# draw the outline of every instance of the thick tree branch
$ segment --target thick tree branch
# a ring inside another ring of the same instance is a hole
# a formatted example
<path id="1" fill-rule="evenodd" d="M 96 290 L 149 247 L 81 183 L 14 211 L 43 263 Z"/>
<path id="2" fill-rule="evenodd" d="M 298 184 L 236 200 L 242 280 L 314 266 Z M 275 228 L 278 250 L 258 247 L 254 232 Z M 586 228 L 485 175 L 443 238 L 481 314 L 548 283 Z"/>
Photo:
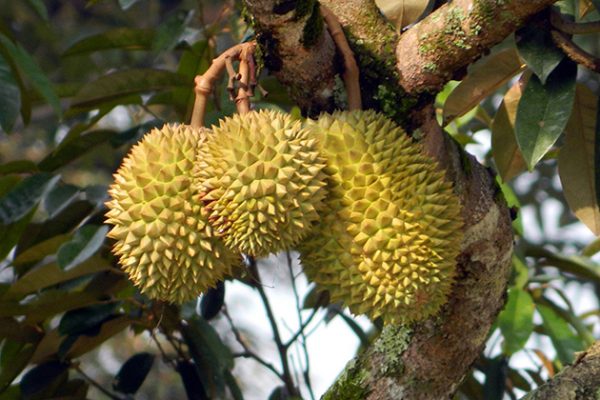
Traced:
<path id="1" fill-rule="evenodd" d="M 573 365 L 566 368 L 557 375 L 551 380 L 523 398 L 523 400 L 552 400 L 556 399 L 567 400 L 579 400 L 596 399 L 600 390 L 600 342 L 597 342 L 586 351 L 578 355 L 576 360 Z"/>
<path id="2" fill-rule="evenodd" d="M 315 0 L 286 1 L 276 0 L 245 0 L 244 2 L 256 32 L 258 42 L 261 47 L 264 64 L 280 81 L 289 88 L 293 97 L 308 115 L 314 115 L 323 110 L 332 110 L 334 106 L 333 90 L 334 92 L 336 69 L 334 65 L 335 48 L 331 36 L 324 31 L 318 4 Z"/>
<path id="3" fill-rule="evenodd" d="M 500 42 L 519 27 L 531 16 L 557 1 L 556 0 L 455 0 L 441 7 L 401 36 L 396 51 L 401 85 L 408 93 L 434 92 L 438 90 L 459 71 L 478 58 L 494 45 Z"/>
<path id="4" fill-rule="evenodd" d="M 394 399 L 429 400 L 450 398 L 483 348 L 489 330 L 504 302 L 504 294 L 511 265 L 512 243 L 513 238 L 509 213 L 491 173 L 463 151 L 438 125 L 435 118 L 431 95 L 447 80 L 523 24 L 527 18 L 556 0 L 456 0 L 443 6 L 398 39 L 392 28 L 384 22 L 371 0 L 324 1 L 341 22 L 358 59 L 365 106 L 378 109 L 410 129 L 415 139 L 420 140 L 429 154 L 436 159 L 454 185 L 463 207 L 465 234 L 458 262 L 458 276 L 448 303 L 443 308 L 439 315 L 409 327 L 387 326 L 379 339 L 353 362 L 326 395 L 326 399 L 356 398 L 378 400 Z M 296 39 L 302 35 L 292 29 L 304 31 L 306 24 L 285 25 L 286 21 L 293 21 L 299 5 L 314 2 L 263 0 L 246 0 L 250 12 L 254 14 L 256 28 L 260 35 L 269 36 L 271 31 L 278 37 L 267 49 L 279 61 L 278 77 L 294 69 L 295 51 L 323 66 L 339 66 L 325 61 L 334 54 L 318 46 L 300 47 L 297 40 L 283 40 L 281 31 Z M 331 87 L 329 81 L 322 83 L 319 90 L 307 93 L 297 89 L 310 77 L 306 74 L 283 76 L 284 82 L 291 87 L 295 100 L 310 111 L 329 109 L 330 104 L 314 94 Z M 418 47 L 430 43 L 436 51 L 428 52 Z M 320 71 L 321 76 L 333 76 L 334 72 Z M 285 5 L 283 14 L 272 11 Z M 394 48 L 402 57 L 397 64 Z"/>

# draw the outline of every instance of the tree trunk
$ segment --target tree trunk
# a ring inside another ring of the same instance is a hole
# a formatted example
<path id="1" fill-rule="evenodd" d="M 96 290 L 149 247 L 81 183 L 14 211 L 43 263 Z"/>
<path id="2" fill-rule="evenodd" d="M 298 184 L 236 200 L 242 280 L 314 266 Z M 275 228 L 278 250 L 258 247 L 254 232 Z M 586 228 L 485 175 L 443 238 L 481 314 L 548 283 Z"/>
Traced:
<path id="1" fill-rule="evenodd" d="M 445 133 L 436 121 L 433 104 L 435 94 L 450 78 L 463 74 L 467 66 L 526 22 L 528 18 L 552 4 L 557 0 L 455 0 L 442 6 L 400 36 L 383 18 L 371 0 L 323 0 L 322 4 L 327 5 L 341 21 L 361 69 L 361 86 L 365 108 L 377 109 L 396 121 L 423 144 L 428 154 L 438 161 L 461 200 L 464 223 L 464 237 L 458 262 L 458 275 L 448 302 L 438 315 L 410 326 L 387 326 L 370 348 L 349 363 L 345 371 L 325 395 L 324 399 L 423 399 L 430 400 L 451 398 L 485 345 L 489 330 L 505 301 L 505 291 L 510 271 L 513 239 L 510 214 L 496 183 L 494 174 L 469 155 Z M 336 83 L 337 61 L 331 39 L 320 21 L 319 6 L 315 0 L 244 0 L 264 53 L 266 66 L 289 88 L 293 98 L 309 116 L 343 106 Z"/>

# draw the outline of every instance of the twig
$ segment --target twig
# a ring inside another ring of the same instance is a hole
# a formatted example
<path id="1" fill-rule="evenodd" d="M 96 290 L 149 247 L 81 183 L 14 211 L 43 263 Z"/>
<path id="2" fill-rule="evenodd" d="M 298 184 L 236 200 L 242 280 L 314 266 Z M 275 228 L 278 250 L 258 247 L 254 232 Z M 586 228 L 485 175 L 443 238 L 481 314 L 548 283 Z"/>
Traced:
<path id="1" fill-rule="evenodd" d="M 261 282 L 260 275 L 257 267 L 256 260 L 252 257 L 248 257 L 249 259 L 248 266 L 250 273 L 255 279 L 255 284 L 254 286 L 258 291 L 264 306 L 270 326 L 272 330 L 275 343 L 279 353 L 283 371 L 283 380 L 287 390 L 290 395 L 294 395 L 298 394 L 295 386 L 293 380 L 287 357 L 287 348 L 283 343 L 279 331 L 275 317 Z"/>
<path id="2" fill-rule="evenodd" d="M 554 29 L 551 33 L 554 42 L 565 54 L 569 58 L 573 61 L 595 72 L 600 72 L 600 59 L 588 53 L 576 44 L 565 34 Z"/>
<path id="3" fill-rule="evenodd" d="M 305 363 L 305 367 L 303 370 L 303 377 L 312 400 L 315 399 L 310 378 L 310 364 L 309 355 L 307 347 L 307 339 L 304 333 L 304 331 L 308 325 L 312 320 L 318 311 L 318 307 L 315 307 L 307 320 L 303 322 L 301 312 L 300 298 L 298 292 L 296 284 L 296 277 L 293 272 L 291 256 L 289 250 L 286 253 L 286 259 L 291 279 L 293 292 L 294 294 L 298 319 L 300 327 L 298 332 L 288 341 L 287 346 L 291 345 L 296 340 L 298 336 L 302 336 L 302 348 L 304 353 Z"/>
<path id="4" fill-rule="evenodd" d="M 153 339 L 157 346 L 162 356 L 164 361 L 169 364 L 175 369 L 177 368 L 177 363 L 170 357 L 169 357 L 160 343 L 153 330 L 149 330 L 152 339 Z"/>
<path id="5" fill-rule="evenodd" d="M 347 92 L 349 110 L 361 110 L 362 104 L 359 80 L 359 70 L 353 53 L 347 41 L 341 25 L 339 21 L 329 8 L 322 4 L 320 4 L 321 12 L 326 24 L 329 32 L 333 39 L 338 49 L 343 56 L 344 68 L 343 78 Z"/>
<path id="6" fill-rule="evenodd" d="M 251 70 L 250 64 L 253 63 L 252 56 L 252 52 L 254 51 L 254 47 L 250 48 L 247 47 L 242 50 L 240 56 L 239 70 L 240 82 L 237 95 L 235 99 L 236 108 L 239 114 L 243 114 L 250 111 L 250 102 L 251 92 L 249 88 Z"/>
<path id="7" fill-rule="evenodd" d="M 283 381 L 283 377 L 281 373 L 270 363 L 261 358 L 258 354 L 254 353 L 247 345 L 243 339 L 241 333 L 234 324 L 232 318 L 225 307 L 222 311 L 229 323 L 232 331 L 235 337 L 237 342 L 241 345 L 244 351 L 242 353 L 238 353 L 233 356 L 235 356 L 247 358 L 251 358 L 268 369 L 272 372 L 279 378 Z"/>
<path id="8" fill-rule="evenodd" d="M 123 400 L 123 398 L 111 392 L 103 387 L 103 386 L 88 375 L 81 369 L 79 365 L 74 365 L 74 369 L 81 375 L 82 375 L 85 380 L 97 389 L 110 398 L 114 400 Z"/>
<path id="9" fill-rule="evenodd" d="M 191 125 L 198 128 L 204 126 L 204 121 L 206 106 L 208 98 L 214 87 L 214 83 L 219 77 L 223 70 L 227 68 L 227 64 L 228 60 L 237 58 L 241 55 L 247 59 L 254 51 L 256 44 L 255 42 L 247 42 L 232 47 L 213 60 L 211 65 L 203 75 L 197 75 L 194 81 L 196 97 L 192 114 Z M 243 67 L 240 64 L 240 69 Z"/>
<path id="10" fill-rule="evenodd" d="M 582 23 L 578 23 L 568 20 L 559 12 L 553 9 L 550 15 L 550 22 L 552 26 L 566 34 L 589 34 L 596 33 L 600 32 L 600 21 L 586 22 Z"/>

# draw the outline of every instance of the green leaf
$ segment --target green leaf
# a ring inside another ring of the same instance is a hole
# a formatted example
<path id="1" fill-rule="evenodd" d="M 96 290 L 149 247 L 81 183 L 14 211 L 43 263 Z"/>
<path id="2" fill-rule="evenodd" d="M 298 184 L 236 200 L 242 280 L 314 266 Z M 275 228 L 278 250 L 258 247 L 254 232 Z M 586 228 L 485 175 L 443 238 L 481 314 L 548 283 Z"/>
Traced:
<path id="1" fill-rule="evenodd" d="M 225 287 L 224 282 L 220 281 L 215 288 L 210 288 L 207 292 L 203 294 L 200 305 L 201 316 L 206 320 L 210 320 L 216 316 L 219 312 L 224 304 L 225 294 Z"/>
<path id="2" fill-rule="evenodd" d="M 44 0 L 27 0 L 28 3 L 41 18 L 45 21 L 49 21 L 48 12 L 46 6 L 43 1 Z"/>
<path id="3" fill-rule="evenodd" d="M 103 323 L 99 333 L 94 336 L 79 336 L 73 345 L 71 346 L 66 355 L 67 358 L 77 358 L 87 353 L 101 345 L 106 341 L 119 333 L 131 325 L 135 321 L 126 316 L 120 316 Z"/>
<path id="4" fill-rule="evenodd" d="M 151 29 L 117 28 L 102 33 L 86 37 L 75 43 L 64 52 L 64 56 L 80 55 L 81 54 L 112 49 L 124 49 L 129 51 L 136 50 L 151 50 L 154 39 L 155 31 Z"/>
<path id="5" fill-rule="evenodd" d="M 195 43 L 190 47 L 184 50 L 181 57 L 178 68 L 177 73 L 193 81 L 194 77 L 204 73 L 210 65 L 212 57 L 212 49 L 206 40 L 202 40 Z M 174 105 L 181 117 L 186 120 L 190 119 L 195 98 L 195 94 L 193 84 L 186 87 L 182 87 L 173 89 L 172 94 L 172 99 L 170 103 Z"/>
<path id="6" fill-rule="evenodd" d="M 67 271 L 87 260 L 97 252 L 104 242 L 109 227 L 105 225 L 100 226 L 94 225 L 86 225 L 78 230 L 72 240 L 62 245 L 57 252 L 57 263 L 63 270 Z"/>
<path id="7" fill-rule="evenodd" d="M 596 120 L 600 114 L 598 104 L 599 99 L 591 90 L 582 85 L 577 85 L 573 112 L 566 129 L 566 141 L 559 154 L 558 162 L 559 168 L 559 174 L 566 200 L 574 214 L 596 235 L 600 235 L 600 127 Z"/>
<path id="8" fill-rule="evenodd" d="M 24 343 L 37 343 L 43 335 L 42 331 L 39 327 L 35 327 L 26 323 L 20 322 L 14 318 L 4 317 L 0 319 L 0 340 L 7 338 L 14 341 Z"/>
<path id="9" fill-rule="evenodd" d="M 71 310 L 65 313 L 61 319 L 58 328 L 59 333 L 62 335 L 76 335 L 87 334 L 90 329 L 96 327 L 110 317 L 114 315 L 119 303 L 113 303 L 102 304 Z"/>
<path id="10" fill-rule="evenodd" d="M 7 225 L 15 222 L 27 215 L 33 208 L 37 206 L 47 191 L 54 186 L 60 177 L 45 173 L 39 173 L 26 178 L 20 182 L 9 192 L 0 199 L 0 223 Z"/>
<path id="11" fill-rule="evenodd" d="M 509 356 L 522 349 L 531 335 L 534 326 L 533 317 L 535 306 L 533 300 L 527 291 L 516 288 L 511 288 L 508 293 L 508 299 L 504 309 L 499 315 L 498 320 L 498 325 L 504 337 L 503 352 Z"/>
<path id="12" fill-rule="evenodd" d="M 171 89 L 175 87 L 186 87 L 193 84 L 189 80 L 175 73 L 169 71 L 153 69 L 130 69 L 112 73 L 101 77 L 95 81 L 87 84 L 81 89 L 73 101 L 74 107 L 81 107 L 98 106 L 117 98 L 134 94 L 142 94 L 157 90 Z"/>
<path id="13" fill-rule="evenodd" d="M 16 160 L 0 165 L 0 175 L 16 174 L 27 173 L 32 173 L 39 172 L 36 163 L 29 160 Z"/>
<path id="14" fill-rule="evenodd" d="M 571 329 L 566 321 L 556 314 L 556 312 L 546 305 L 538 304 L 537 309 L 542 318 L 544 328 L 551 340 L 557 353 L 558 357 L 563 364 L 568 364 L 573 361 L 575 353 L 583 350 L 584 348 L 583 342 L 577 337 Z"/>
<path id="15" fill-rule="evenodd" d="M 139 1 L 140 0 L 119 0 L 119 4 L 122 9 L 125 10 L 129 9 L 131 7 Z"/>
<path id="16" fill-rule="evenodd" d="M 52 107 L 58 116 L 62 114 L 60 101 L 54 90 L 52 84 L 44 73 L 40 68 L 37 61 L 18 43 L 14 43 L 8 38 L 0 33 L 0 46 L 4 47 L 19 69 L 20 73 L 27 77 L 33 87 Z"/>
<path id="17" fill-rule="evenodd" d="M 116 131 L 102 129 L 75 135 L 60 143 L 56 149 L 39 162 L 38 169 L 45 171 L 53 171 L 61 167 L 78 158 L 84 154 L 94 149 L 94 147 L 107 142 L 117 135 Z"/>
<path id="18" fill-rule="evenodd" d="M 499 107 L 492 123 L 492 154 L 498 171 L 504 182 L 507 182 L 519 174 L 527 169 L 526 164 L 520 151 L 517 142 L 515 132 L 515 123 L 518 105 L 522 95 L 522 87 L 526 84 L 527 80 L 522 78 L 510 88 L 505 95 L 503 101 Z"/>
<path id="19" fill-rule="evenodd" d="M 16 281 L 4 295 L 6 299 L 21 297 L 27 294 L 64 282 L 83 276 L 111 269 L 112 267 L 105 259 L 97 258 L 92 258 L 77 266 L 67 271 L 62 270 L 57 263 L 50 263 L 33 269 Z"/>
<path id="20" fill-rule="evenodd" d="M 189 347 L 190 354 L 201 372 L 200 377 L 204 386 L 210 395 L 208 398 L 223 397 L 226 383 L 224 373 L 233 367 L 233 357 L 228 347 L 223 343 L 214 329 L 210 324 L 201 318 L 192 318 L 185 323 L 181 328 L 184 339 Z"/>
<path id="21" fill-rule="evenodd" d="M 155 355 L 145 352 L 144 352 L 133 355 L 123 364 L 115 378 L 115 382 L 113 384 L 113 389 L 119 392 L 127 394 L 135 394 L 143 383 L 151 369 L 154 361 Z"/>
<path id="22" fill-rule="evenodd" d="M 5 132 L 10 133 L 15 122 L 18 116 L 21 105 L 21 93 L 18 85 L 14 77 L 11 72 L 8 64 L 0 53 L 0 126 Z"/>
<path id="23" fill-rule="evenodd" d="M 485 381 L 483 389 L 484 395 L 483 399 L 490 400 L 501 400 L 504 398 L 504 394 L 506 387 L 506 375 L 507 363 L 506 359 L 501 356 L 496 357 L 496 358 L 488 360 L 484 370 L 485 374 Z"/>
<path id="24" fill-rule="evenodd" d="M 519 53 L 529 67 L 539 79 L 542 84 L 546 83 L 548 77 L 564 58 L 564 53 L 559 49 L 555 45 L 548 29 L 540 29 L 540 27 L 533 24 L 528 24 L 516 33 L 520 38 L 517 42 L 517 46 Z"/>
<path id="25" fill-rule="evenodd" d="M 451 93 L 444 104 L 444 125 L 448 124 L 451 120 L 464 115 L 478 105 L 480 102 L 493 93 L 510 79 L 522 71 L 525 67 L 520 60 L 516 51 L 512 48 L 501 51 L 486 58 L 483 62 L 475 64 L 469 71 L 468 75 L 462 81 Z"/>
<path id="26" fill-rule="evenodd" d="M 192 15 L 191 11 L 178 10 L 167 18 L 156 30 L 156 34 L 152 46 L 152 50 L 157 53 L 164 51 L 172 50 L 175 46 L 179 42 Z"/>
<path id="27" fill-rule="evenodd" d="M 21 392 L 25 399 L 26 399 L 35 395 L 54 383 L 60 376 L 68 370 L 69 364 L 58 361 L 50 361 L 37 365 L 26 373 L 21 380 L 20 383 Z"/>
<path id="28" fill-rule="evenodd" d="M 72 185 L 67 184 L 63 185 L 57 186 L 48 192 L 43 201 L 44 210 L 48 213 L 49 218 L 53 218 L 57 215 L 73 202 L 77 197 L 79 193 L 79 187 Z"/>
<path id="29" fill-rule="evenodd" d="M 188 400 L 208 400 L 209 398 L 203 385 L 197 366 L 192 361 L 184 360 L 177 360 L 177 371 L 182 379 Z"/>
<path id="30" fill-rule="evenodd" d="M 532 76 L 523 92 L 522 98 L 518 105 L 515 126 L 517 142 L 530 171 L 554 144 L 564 129 L 570 117 L 575 96 L 575 81 L 577 70 L 576 64 L 569 62 L 564 62 L 551 74 L 544 86 L 536 76 Z"/>
<path id="31" fill-rule="evenodd" d="M 529 270 L 526 263 L 521 257 L 514 253 L 513 253 L 512 257 L 512 261 L 514 273 L 514 280 L 513 285 L 515 288 L 522 289 L 525 287 L 529 280 Z"/>
<path id="32" fill-rule="evenodd" d="M 6 339 L 1 341 L 0 354 L 0 393 L 13 382 L 16 377 L 20 374 L 30 361 L 35 351 L 36 351 L 37 343 L 22 343 Z"/>
<path id="33" fill-rule="evenodd" d="M 531 247 L 527 249 L 526 256 L 539 258 L 540 265 L 553 266 L 564 272 L 573 274 L 587 280 L 595 281 L 600 283 L 600 266 L 593 261 L 586 257 L 576 256 L 564 256 L 554 253 L 543 248 L 535 247 Z"/>

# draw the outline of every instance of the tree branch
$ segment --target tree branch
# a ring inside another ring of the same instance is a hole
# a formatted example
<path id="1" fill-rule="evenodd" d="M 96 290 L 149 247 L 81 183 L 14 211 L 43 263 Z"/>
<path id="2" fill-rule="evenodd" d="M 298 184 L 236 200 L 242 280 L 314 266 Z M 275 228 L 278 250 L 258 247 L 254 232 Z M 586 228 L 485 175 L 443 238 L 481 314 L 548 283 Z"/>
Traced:
<path id="1" fill-rule="evenodd" d="M 558 0 L 509 0 L 505 1 L 487 0 L 455 0 L 444 5 L 428 16 L 401 36 L 396 49 L 401 86 L 409 93 L 434 92 L 438 90 L 459 71 L 480 57 L 490 48 L 503 40 L 518 28 L 530 17 Z"/>
<path id="2" fill-rule="evenodd" d="M 578 355 L 573 365 L 567 367 L 551 380 L 538 388 L 523 398 L 523 400 L 551 400 L 555 399 L 576 400 L 592 399 L 597 398 L 600 388 L 600 342 L 596 342 L 586 351 Z"/>
<path id="3" fill-rule="evenodd" d="M 503 305 L 507 281 L 510 270 L 513 238 L 510 215 L 491 172 L 480 164 L 442 131 L 435 118 L 432 95 L 449 79 L 522 25 L 528 18 L 557 0 L 455 0 L 444 5 L 398 38 L 393 29 L 385 22 L 371 0 L 323 1 L 341 22 L 359 64 L 364 106 L 378 109 L 410 129 L 415 139 L 420 141 L 429 155 L 436 159 L 452 182 L 462 204 L 465 234 L 458 262 L 458 275 L 448 302 L 437 316 L 411 326 L 387 326 L 374 344 L 349 364 L 345 372 L 325 395 L 324 399 L 343 399 L 347 397 L 375 400 L 398 399 L 430 400 L 450 398 L 484 347 L 489 329 Z M 301 35 L 292 29 L 303 29 L 303 24 L 281 27 L 276 24 L 291 20 L 300 1 L 246 0 L 250 12 L 261 11 L 254 19 L 271 21 L 272 25 L 255 25 L 260 35 L 269 35 L 268 28 L 280 35 L 283 30 L 292 38 Z M 294 99 L 310 111 L 330 109 L 313 102 L 315 96 L 295 90 L 308 76 L 286 76 L 284 83 L 291 85 Z M 298 41 L 280 41 L 275 42 L 280 70 L 293 70 L 294 57 L 290 55 L 298 51 Z M 319 47 L 301 49 L 302 58 L 310 58 L 332 68 L 335 64 L 324 62 L 328 54 Z M 264 15 L 280 4 L 295 5 L 281 16 Z M 321 71 L 321 75 L 328 76 L 335 72 Z M 319 88 L 331 88 L 326 81 Z"/>

